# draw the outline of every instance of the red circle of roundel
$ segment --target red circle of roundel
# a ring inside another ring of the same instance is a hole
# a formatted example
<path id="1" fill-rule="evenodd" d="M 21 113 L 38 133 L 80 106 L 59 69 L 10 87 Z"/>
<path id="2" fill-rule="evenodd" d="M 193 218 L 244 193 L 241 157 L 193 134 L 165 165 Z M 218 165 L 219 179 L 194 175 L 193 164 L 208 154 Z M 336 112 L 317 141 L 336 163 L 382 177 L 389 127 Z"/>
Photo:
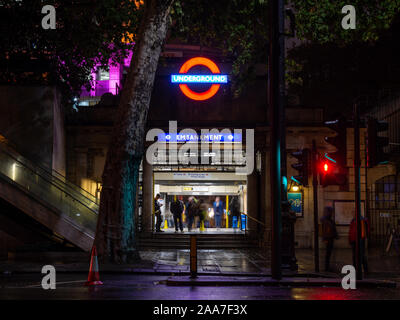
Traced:
<path id="1" fill-rule="evenodd" d="M 187 84 L 179 84 L 179 86 L 183 94 L 184 94 L 191 99 L 200 101 L 209 99 L 217 93 L 220 87 L 220 84 L 212 84 L 210 88 L 206 91 L 202 92 L 195 92 L 190 89 Z M 209 59 L 202 57 L 195 57 L 185 62 L 182 66 L 179 71 L 180 74 L 187 73 L 191 68 L 195 66 L 200 65 L 207 67 L 212 73 L 217 74 L 221 72 L 218 67 L 214 62 Z"/>

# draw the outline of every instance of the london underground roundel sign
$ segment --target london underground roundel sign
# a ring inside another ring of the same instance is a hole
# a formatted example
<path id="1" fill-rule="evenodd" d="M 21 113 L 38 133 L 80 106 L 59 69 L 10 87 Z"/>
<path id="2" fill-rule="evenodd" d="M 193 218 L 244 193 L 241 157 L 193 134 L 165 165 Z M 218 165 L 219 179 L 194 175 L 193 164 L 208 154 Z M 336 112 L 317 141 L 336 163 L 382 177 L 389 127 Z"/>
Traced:
<path id="1" fill-rule="evenodd" d="M 227 75 L 221 74 L 221 73 L 218 67 L 214 62 L 209 59 L 202 57 L 196 57 L 190 59 L 183 64 L 179 71 L 179 74 L 175 74 L 171 75 L 171 83 L 178 83 L 181 90 L 184 95 L 191 99 L 199 101 L 206 100 L 212 97 L 217 93 L 219 89 L 221 84 L 227 83 Z M 207 83 L 212 84 L 208 90 L 201 92 L 196 92 L 192 90 L 188 87 L 188 84 L 198 84 L 201 83 Z M 199 65 L 203 66 L 207 68 L 211 71 L 211 74 L 190 74 L 188 73 L 191 68 Z"/>

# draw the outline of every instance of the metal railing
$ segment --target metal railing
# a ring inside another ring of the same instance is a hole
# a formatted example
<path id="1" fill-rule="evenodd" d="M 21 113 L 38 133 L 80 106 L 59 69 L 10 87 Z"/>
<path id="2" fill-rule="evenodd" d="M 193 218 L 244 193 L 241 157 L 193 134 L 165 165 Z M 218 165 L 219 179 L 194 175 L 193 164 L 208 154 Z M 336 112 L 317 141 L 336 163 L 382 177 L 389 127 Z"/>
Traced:
<path id="1" fill-rule="evenodd" d="M 372 245 L 380 247 L 380 246 L 384 246 L 387 241 L 388 234 L 388 230 L 394 229 L 398 229 L 400 226 L 400 210 L 376 209 L 369 209 L 370 227 L 370 237 L 369 239 Z"/>
<path id="2" fill-rule="evenodd" d="M 98 210 L 98 205 L 88 193 L 55 175 L 38 166 L 36 166 L 13 150 L 0 143 L 0 178 L 16 186 L 34 198 L 43 203 L 50 208 L 57 214 L 63 214 L 68 216 L 78 225 L 88 229 L 94 231 L 96 227 Z"/>
<path id="3" fill-rule="evenodd" d="M 12 148 L 3 143 L 0 143 L 0 151 L 6 154 L 13 159 L 19 163 L 45 178 L 52 183 L 58 186 L 66 192 L 72 194 L 72 196 L 79 198 L 93 208 L 98 211 L 99 199 L 94 196 L 94 195 L 74 184 L 68 181 L 65 176 L 55 170 L 51 170 L 40 164 L 34 163 L 27 159 L 17 152 Z"/>

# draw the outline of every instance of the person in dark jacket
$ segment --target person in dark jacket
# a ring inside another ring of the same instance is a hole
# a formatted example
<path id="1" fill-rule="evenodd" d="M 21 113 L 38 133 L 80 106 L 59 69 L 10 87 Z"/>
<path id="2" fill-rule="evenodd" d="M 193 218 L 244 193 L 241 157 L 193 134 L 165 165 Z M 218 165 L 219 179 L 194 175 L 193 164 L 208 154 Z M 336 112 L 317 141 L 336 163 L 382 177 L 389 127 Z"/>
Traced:
<path id="1" fill-rule="evenodd" d="M 161 196 L 160 194 L 157 194 L 154 200 L 154 208 L 155 216 L 157 221 L 156 222 L 156 232 L 163 232 L 161 229 L 162 218 L 161 213 L 161 208 L 162 204 L 160 204 L 158 200 L 162 197 Z"/>
<path id="2" fill-rule="evenodd" d="M 232 218 L 232 228 L 237 228 L 238 226 L 238 221 L 240 217 L 240 206 L 238 198 L 235 196 L 233 196 L 230 201 L 229 206 L 230 213 Z"/>
<path id="3" fill-rule="evenodd" d="M 198 214 L 198 210 L 199 204 L 198 200 L 193 196 L 191 197 L 190 197 L 186 207 L 188 221 L 187 225 L 189 233 L 190 232 L 193 226 L 193 223 L 195 218 Z"/>
<path id="4" fill-rule="evenodd" d="M 216 228 L 219 229 L 221 226 L 222 214 L 223 216 L 224 210 L 224 204 L 220 199 L 220 197 L 216 197 L 216 198 L 213 204 L 214 213 L 215 223 Z"/>
<path id="5" fill-rule="evenodd" d="M 322 236 L 323 240 L 326 244 L 325 267 L 325 271 L 330 271 L 330 260 L 334 245 L 334 240 L 338 238 L 338 236 L 335 223 L 333 220 L 333 208 L 331 207 L 325 207 L 324 210 L 324 215 L 321 219 L 322 231 Z"/>
<path id="6" fill-rule="evenodd" d="M 368 273 L 368 264 L 365 251 L 366 243 L 366 241 L 368 237 L 370 232 L 370 228 L 369 223 L 367 218 L 361 217 L 361 235 L 360 248 L 362 259 L 361 263 L 364 269 L 364 272 Z M 356 265 L 356 243 L 357 233 L 356 220 L 357 219 L 353 218 L 350 224 L 349 231 L 349 242 L 352 248 L 352 252 L 353 264 L 354 268 Z"/>
<path id="7" fill-rule="evenodd" d="M 170 206 L 170 210 L 173 215 L 175 230 L 176 234 L 178 231 L 178 225 L 180 230 L 183 233 L 182 214 L 184 210 L 184 205 L 181 199 L 183 198 L 181 196 L 180 199 L 177 199 L 172 202 Z"/>

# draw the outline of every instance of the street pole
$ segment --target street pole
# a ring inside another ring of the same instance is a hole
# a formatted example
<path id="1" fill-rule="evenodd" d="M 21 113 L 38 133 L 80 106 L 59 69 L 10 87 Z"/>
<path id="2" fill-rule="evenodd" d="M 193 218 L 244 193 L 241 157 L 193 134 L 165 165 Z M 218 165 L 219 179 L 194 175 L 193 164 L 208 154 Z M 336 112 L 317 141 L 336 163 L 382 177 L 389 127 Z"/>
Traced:
<path id="1" fill-rule="evenodd" d="M 282 123 L 283 101 L 285 85 L 284 84 L 284 41 L 283 37 L 284 17 L 284 11 L 283 0 L 272 0 L 270 3 L 270 45 L 269 68 L 269 122 L 271 127 L 270 142 L 271 149 L 270 156 L 270 167 L 271 207 L 272 211 L 271 218 L 272 229 L 271 254 L 271 268 L 272 278 L 278 280 L 282 278 L 281 261 L 281 234 L 282 230 L 281 223 L 282 188 L 281 169 L 281 136 L 283 133 Z"/>
<path id="2" fill-rule="evenodd" d="M 360 247 L 361 243 L 361 204 L 360 181 L 360 143 L 359 120 L 359 109 L 357 103 L 354 103 L 353 115 L 354 127 L 354 172 L 355 194 L 355 203 L 356 225 L 357 230 L 356 245 L 356 276 L 357 280 L 362 280 L 362 259 Z"/>
<path id="3" fill-rule="evenodd" d="M 319 236 L 318 213 L 318 181 L 317 177 L 318 173 L 318 155 L 316 147 L 316 141 L 312 139 L 312 163 L 313 185 L 313 200 L 314 210 L 313 215 L 314 213 L 314 256 L 315 272 L 319 272 Z"/>

